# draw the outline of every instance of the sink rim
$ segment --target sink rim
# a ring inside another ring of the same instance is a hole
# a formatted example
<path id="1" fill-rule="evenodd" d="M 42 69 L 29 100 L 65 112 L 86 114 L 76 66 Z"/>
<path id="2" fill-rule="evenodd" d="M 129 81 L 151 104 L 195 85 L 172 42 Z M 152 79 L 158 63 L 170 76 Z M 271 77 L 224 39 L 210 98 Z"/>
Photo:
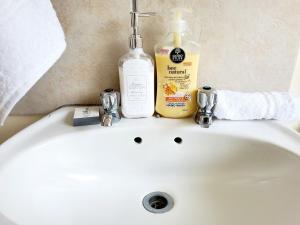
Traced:
<path id="1" fill-rule="evenodd" d="M 154 117 L 138 119 L 127 119 L 123 118 L 119 123 L 113 125 L 113 127 L 108 128 L 97 125 L 78 127 L 72 126 L 72 121 L 74 109 L 76 107 L 63 107 L 49 114 L 18 133 L 0 145 L 0 156 L 5 153 L 18 151 L 18 149 L 36 146 L 44 142 L 63 135 L 79 132 L 96 132 L 100 135 L 104 132 L 109 132 L 122 131 L 130 129 L 134 129 L 136 131 L 140 131 L 152 129 L 172 130 L 176 129 L 178 133 L 185 132 L 186 130 L 198 132 L 200 134 L 213 134 L 230 136 L 244 139 L 260 141 L 276 145 L 293 153 L 300 156 L 300 133 L 296 131 L 293 127 L 285 123 L 274 121 L 222 121 L 218 120 L 208 129 L 202 128 L 194 122 L 192 118 L 179 119 L 159 118 Z"/>

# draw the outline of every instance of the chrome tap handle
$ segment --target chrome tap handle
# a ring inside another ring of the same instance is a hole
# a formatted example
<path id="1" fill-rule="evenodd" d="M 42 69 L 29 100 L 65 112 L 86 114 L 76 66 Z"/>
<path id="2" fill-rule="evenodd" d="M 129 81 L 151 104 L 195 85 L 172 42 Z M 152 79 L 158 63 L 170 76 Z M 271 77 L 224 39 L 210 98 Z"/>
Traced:
<path id="1" fill-rule="evenodd" d="M 198 89 L 197 95 L 197 99 L 198 109 L 195 118 L 196 123 L 197 123 L 206 128 L 210 126 L 212 123 L 213 115 L 215 107 L 217 103 L 217 95 L 216 90 L 208 86 L 201 87 L 203 88 Z"/>
<path id="2" fill-rule="evenodd" d="M 101 103 L 104 111 L 107 112 L 112 112 L 117 111 L 120 104 L 120 97 L 119 93 L 112 89 L 105 89 L 102 93 L 101 91 L 100 97 Z"/>
<path id="3" fill-rule="evenodd" d="M 101 124 L 104 126 L 111 126 L 114 122 L 118 122 L 121 118 L 119 111 L 120 101 L 120 93 L 112 89 L 105 89 L 100 95 L 100 101 L 102 105 L 103 111 L 102 113 L 100 108 L 101 122 Z"/>

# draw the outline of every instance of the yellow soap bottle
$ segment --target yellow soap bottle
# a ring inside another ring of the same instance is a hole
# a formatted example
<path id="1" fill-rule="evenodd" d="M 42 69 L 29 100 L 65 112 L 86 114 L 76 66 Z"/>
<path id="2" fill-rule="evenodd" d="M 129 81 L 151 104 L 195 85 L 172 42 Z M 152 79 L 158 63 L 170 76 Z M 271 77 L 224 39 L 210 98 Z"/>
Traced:
<path id="1" fill-rule="evenodd" d="M 186 21 L 182 19 L 182 14 L 188 11 L 181 9 L 173 9 L 173 17 L 170 23 L 169 32 L 162 41 L 155 46 L 155 56 L 157 72 L 157 87 L 156 112 L 165 117 L 174 118 L 190 117 L 196 110 L 196 102 L 197 82 L 199 58 L 199 45 L 195 42 L 191 40 L 186 22 Z"/>

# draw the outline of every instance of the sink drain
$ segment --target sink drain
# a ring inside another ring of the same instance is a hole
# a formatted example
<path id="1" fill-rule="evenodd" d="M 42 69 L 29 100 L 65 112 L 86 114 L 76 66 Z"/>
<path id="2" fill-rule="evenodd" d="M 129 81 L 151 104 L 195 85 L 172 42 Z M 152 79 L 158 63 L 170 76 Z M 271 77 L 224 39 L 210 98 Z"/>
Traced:
<path id="1" fill-rule="evenodd" d="M 174 202 L 171 196 L 170 197 L 167 193 L 161 192 L 152 192 L 145 196 L 143 200 L 143 205 L 146 210 L 152 213 L 163 213 L 167 212 L 173 208 L 174 204 Z"/>

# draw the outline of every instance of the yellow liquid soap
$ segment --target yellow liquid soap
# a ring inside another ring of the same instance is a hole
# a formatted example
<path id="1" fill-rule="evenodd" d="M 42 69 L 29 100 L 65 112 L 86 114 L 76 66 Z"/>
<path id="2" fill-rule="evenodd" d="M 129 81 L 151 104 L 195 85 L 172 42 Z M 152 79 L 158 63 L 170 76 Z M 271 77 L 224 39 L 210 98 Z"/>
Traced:
<path id="1" fill-rule="evenodd" d="M 156 112 L 165 117 L 174 118 L 182 118 L 191 116 L 197 109 L 196 97 L 197 89 L 197 84 L 199 61 L 199 45 L 195 42 L 189 39 L 188 31 L 186 21 L 182 19 L 182 12 L 187 10 L 175 9 L 173 12 L 173 18 L 170 22 L 170 28 L 168 33 L 162 42 L 158 43 L 155 47 L 155 54 L 157 73 L 157 87 Z"/>

